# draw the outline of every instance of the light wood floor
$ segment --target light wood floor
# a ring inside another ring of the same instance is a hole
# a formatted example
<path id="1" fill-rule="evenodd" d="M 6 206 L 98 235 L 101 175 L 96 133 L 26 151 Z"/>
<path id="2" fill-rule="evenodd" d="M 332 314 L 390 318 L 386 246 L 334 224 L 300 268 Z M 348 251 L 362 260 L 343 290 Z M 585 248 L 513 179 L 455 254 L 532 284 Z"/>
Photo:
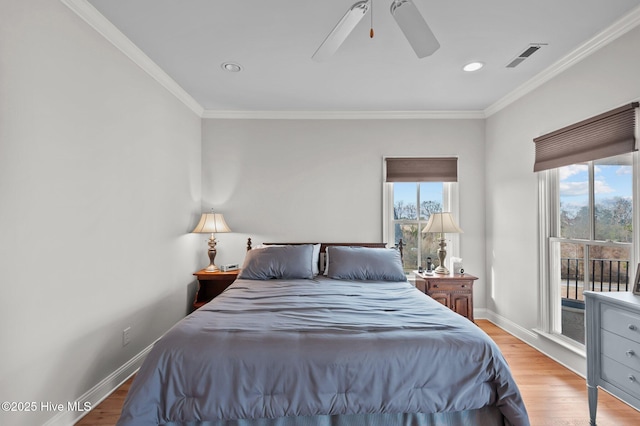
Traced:
<path id="1" fill-rule="evenodd" d="M 527 408 L 532 426 L 585 426 L 589 424 L 586 384 L 584 379 L 529 346 L 486 320 L 477 320 L 476 323 L 498 344 L 510 366 Z M 599 391 L 598 410 L 597 414 L 598 426 L 640 426 L 640 413 L 603 391 Z M 119 417 L 122 406 L 131 381 L 130 379 L 76 424 L 80 426 L 99 426 L 114 425 Z"/>

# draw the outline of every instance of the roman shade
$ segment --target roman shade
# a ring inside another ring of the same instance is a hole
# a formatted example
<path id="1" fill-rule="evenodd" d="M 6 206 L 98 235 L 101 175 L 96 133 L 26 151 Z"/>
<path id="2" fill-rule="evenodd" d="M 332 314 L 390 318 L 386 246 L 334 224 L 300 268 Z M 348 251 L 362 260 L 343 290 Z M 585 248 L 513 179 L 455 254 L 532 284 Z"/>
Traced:
<path id="1" fill-rule="evenodd" d="M 600 159 L 631 152 L 636 150 L 635 135 L 636 113 L 639 103 L 635 102 L 582 121 L 534 139 L 535 147 L 535 157 L 534 172 Z"/>
<path id="2" fill-rule="evenodd" d="M 457 182 L 457 158 L 453 157 L 432 157 L 428 158 L 386 158 L 386 171 L 385 182 Z"/>

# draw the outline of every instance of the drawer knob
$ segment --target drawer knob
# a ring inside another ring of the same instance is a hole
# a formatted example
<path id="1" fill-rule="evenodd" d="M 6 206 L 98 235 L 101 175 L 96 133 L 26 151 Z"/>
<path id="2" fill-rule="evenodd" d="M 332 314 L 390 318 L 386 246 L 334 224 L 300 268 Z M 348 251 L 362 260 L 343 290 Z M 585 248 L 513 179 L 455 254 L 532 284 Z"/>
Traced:
<path id="1" fill-rule="evenodd" d="M 629 381 L 631 382 L 635 382 L 636 380 L 636 379 L 633 375 L 629 375 L 628 378 Z"/>
<path id="2" fill-rule="evenodd" d="M 638 328 L 633 324 L 629 324 L 628 327 L 629 330 L 635 330 Z"/>
<path id="3" fill-rule="evenodd" d="M 436 283 L 435 285 L 434 283 L 433 288 L 438 288 L 439 287 Z"/>
<path id="4" fill-rule="evenodd" d="M 461 288 L 465 288 L 467 286 L 463 284 L 462 286 L 461 284 Z"/>
<path id="5" fill-rule="evenodd" d="M 635 355 L 635 354 L 634 350 L 630 350 L 632 349 L 626 351 L 626 353 L 627 357 L 631 357 Z"/>

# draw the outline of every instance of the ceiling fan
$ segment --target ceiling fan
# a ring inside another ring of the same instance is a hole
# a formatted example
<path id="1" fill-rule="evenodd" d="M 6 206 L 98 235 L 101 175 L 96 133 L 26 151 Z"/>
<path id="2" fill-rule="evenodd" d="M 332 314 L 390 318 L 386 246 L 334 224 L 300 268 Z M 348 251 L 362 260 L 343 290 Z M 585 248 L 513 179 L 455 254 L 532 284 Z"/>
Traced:
<path id="1" fill-rule="evenodd" d="M 412 0 L 393 0 L 389 11 L 419 58 L 423 58 L 429 56 L 439 49 L 440 45 L 436 38 Z M 371 8 L 373 0 L 364 0 L 354 3 L 326 38 L 313 55 L 311 59 L 321 62 L 326 60 L 333 55 L 364 16 Z M 373 28 L 370 35 L 373 37 Z"/>

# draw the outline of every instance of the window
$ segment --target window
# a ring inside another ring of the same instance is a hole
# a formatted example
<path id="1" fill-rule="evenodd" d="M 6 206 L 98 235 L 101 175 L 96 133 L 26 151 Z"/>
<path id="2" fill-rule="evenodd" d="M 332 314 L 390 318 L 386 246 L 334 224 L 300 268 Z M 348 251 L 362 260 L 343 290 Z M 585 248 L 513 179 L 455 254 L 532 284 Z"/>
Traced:
<path id="1" fill-rule="evenodd" d="M 566 166 L 559 169 L 560 225 L 560 236 L 564 238 L 577 238 L 628 243 L 632 242 L 633 157 L 630 153 L 623 155 L 585 163 Z"/>
<path id="2" fill-rule="evenodd" d="M 457 180 L 457 159 L 453 158 L 386 158 L 385 163 L 385 181 L 384 185 L 383 230 L 386 241 L 397 245 L 401 238 L 404 246 L 403 264 L 405 272 L 409 273 L 420 266 L 425 267 L 429 258 L 437 265 L 438 234 L 428 233 L 423 234 L 421 231 L 427 223 L 430 216 L 433 212 L 452 211 L 457 218 L 457 182 L 451 180 Z M 447 238 L 447 260 L 458 255 L 458 234 L 449 234 Z M 419 173 L 423 170 L 428 171 L 429 176 Z"/>
<path id="3" fill-rule="evenodd" d="M 551 331 L 584 344 L 584 302 L 583 291 L 628 291 L 631 287 L 633 224 L 633 153 L 627 153 L 619 156 L 562 167 L 551 172 L 557 174 L 557 185 L 554 189 L 559 201 L 557 210 L 554 214 L 560 232 L 549 238 L 550 268 L 550 294 L 554 308 L 551 312 Z"/>
<path id="4" fill-rule="evenodd" d="M 571 347 L 581 348 L 584 341 L 584 291 L 625 291 L 631 288 L 639 242 L 637 197 L 638 155 L 635 151 L 638 103 L 632 103 L 566 127 L 535 139 L 536 149 L 534 171 L 539 172 L 539 228 L 540 304 L 539 329 Z"/>
<path id="5" fill-rule="evenodd" d="M 393 232 L 392 239 L 397 245 L 401 238 L 404 244 L 404 265 L 405 271 L 415 270 L 420 266 L 425 267 L 428 260 L 437 259 L 436 253 L 438 248 L 435 233 L 421 233 L 432 212 L 440 212 L 443 208 L 443 182 L 421 182 L 409 183 L 393 183 L 393 216 L 392 220 Z"/>

